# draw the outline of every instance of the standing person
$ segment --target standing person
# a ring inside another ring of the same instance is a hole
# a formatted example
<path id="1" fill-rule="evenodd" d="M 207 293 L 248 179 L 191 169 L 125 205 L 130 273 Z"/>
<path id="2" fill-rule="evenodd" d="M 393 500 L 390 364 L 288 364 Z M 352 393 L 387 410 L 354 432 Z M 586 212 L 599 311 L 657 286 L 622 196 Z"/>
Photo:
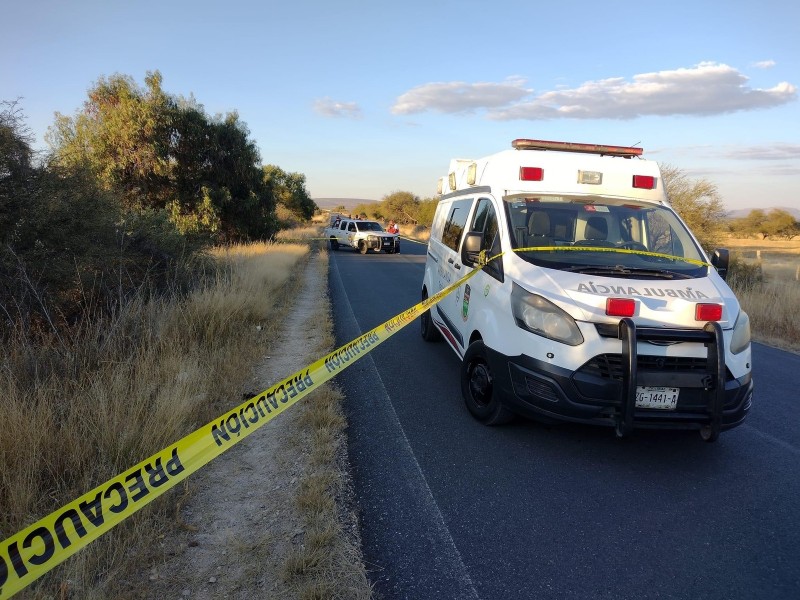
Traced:
<path id="1" fill-rule="evenodd" d="M 390 233 L 397 234 L 399 233 L 399 229 L 398 227 L 393 220 L 390 220 L 387 230 Z"/>

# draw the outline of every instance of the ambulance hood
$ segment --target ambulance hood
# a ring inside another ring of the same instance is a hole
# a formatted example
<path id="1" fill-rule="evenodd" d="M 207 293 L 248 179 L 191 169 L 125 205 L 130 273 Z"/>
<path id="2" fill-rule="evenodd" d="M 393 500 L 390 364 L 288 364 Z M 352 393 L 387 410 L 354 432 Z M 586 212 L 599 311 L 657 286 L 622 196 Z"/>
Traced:
<path id="1" fill-rule="evenodd" d="M 719 322 L 723 329 L 732 328 L 739 313 L 739 304 L 732 292 L 713 269 L 708 276 L 694 279 L 635 279 L 589 275 L 539 267 L 517 260 L 520 278 L 513 273 L 509 273 L 520 286 L 533 293 L 539 294 L 552 301 L 577 320 L 596 323 L 618 323 L 621 317 L 606 315 L 606 303 L 609 298 L 633 299 L 637 302 L 633 319 L 640 326 L 674 328 L 702 328 L 705 322 L 696 320 L 696 306 L 701 303 L 723 304 L 722 317 Z"/>

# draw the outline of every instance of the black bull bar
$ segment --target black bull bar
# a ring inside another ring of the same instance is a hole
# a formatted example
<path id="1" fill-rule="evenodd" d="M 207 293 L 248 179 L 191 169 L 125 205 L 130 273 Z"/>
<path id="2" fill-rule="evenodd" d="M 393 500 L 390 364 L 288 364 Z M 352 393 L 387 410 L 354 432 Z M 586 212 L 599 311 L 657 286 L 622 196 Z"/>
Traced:
<path id="1" fill-rule="evenodd" d="M 667 330 L 655 328 L 637 327 L 632 319 L 624 318 L 619 322 L 618 335 L 622 343 L 623 394 L 620 412 L 616 417 L 615 429 L 618 436 L 623 437 L 633 432 L 633 424 L 637 386 L 656 386 L 702 388 L 709 420 L 707 424 L 701 426 L 700 433 L 704 440 L 713 441 L 718 438 L 721 428 L 722 412 L 725 394 L 725 355 L 722 329 L 718 322 L 707 322 L 702 330 Z M 705 371 L 686 373 L 663 372 L 651 370 L 637 369 L 637 345 L 638 341 L 667 342 L 702 342 L 707 348 L 707 365 Z"/>

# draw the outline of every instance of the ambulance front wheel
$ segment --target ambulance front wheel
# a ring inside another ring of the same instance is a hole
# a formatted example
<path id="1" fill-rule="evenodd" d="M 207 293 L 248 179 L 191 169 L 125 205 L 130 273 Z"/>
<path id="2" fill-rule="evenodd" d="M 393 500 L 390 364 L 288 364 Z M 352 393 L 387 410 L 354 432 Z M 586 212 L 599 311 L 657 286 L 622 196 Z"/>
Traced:
<path id="1" fill-rule="evenodd" d="M 482 341 L 478 340 L 472 343 L 466 351 L 461 367 L 461 390 L 466 406 L 474 418 L 486 425 L 499 425 L 512 421 L 513 413 L 503 406 L 499 398 L 499 393 L 494 386 L 494 378 L 488 361 L 486 348 Z"/>

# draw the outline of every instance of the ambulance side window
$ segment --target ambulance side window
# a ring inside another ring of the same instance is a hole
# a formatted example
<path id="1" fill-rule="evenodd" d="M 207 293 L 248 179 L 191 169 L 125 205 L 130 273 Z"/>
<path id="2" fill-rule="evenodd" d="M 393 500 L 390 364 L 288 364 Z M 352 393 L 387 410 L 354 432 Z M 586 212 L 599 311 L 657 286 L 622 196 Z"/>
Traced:
<path id="1" fill-rule="evenodd" d="M 481 250 L 485 250 L 489 258 L 490 258 L 500 253 L 500 239 L 498 234 L 499 230 L 497 215 L 492 202 L 486 198 L 480 199 L 469 231 L 482 233 L 483 235 Z M 503 282 L 502 262 L 498 259 L 490 262 L 485 268 L 486 272 L 497 279 Z"/>
<path id="2" fill-rule="evenodd" d="M 442 235 L 442 242 L 454 251 L 458 252 L 460 243 L 465 227 L 470 208 L 472 203 L 472 199 L 459 200 L 452 203 L 448 217 L 445 223 Z"/>

